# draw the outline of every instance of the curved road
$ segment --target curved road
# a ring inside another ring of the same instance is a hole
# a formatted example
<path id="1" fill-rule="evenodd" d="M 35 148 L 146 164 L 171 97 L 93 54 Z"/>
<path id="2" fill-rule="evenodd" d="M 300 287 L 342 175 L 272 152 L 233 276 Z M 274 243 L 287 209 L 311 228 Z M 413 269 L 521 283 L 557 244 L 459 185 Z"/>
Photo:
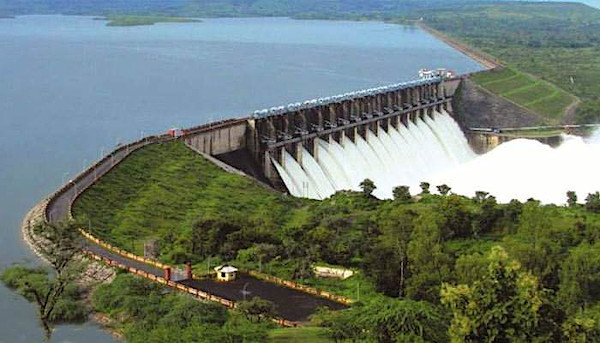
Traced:
<path id="1" fill-rule="evenodd" d="M 84 190 L 90 186 L 99 178 L 105 174 L 132 152 L 139 148 L 159 141 L 159 139 L 151 139 L 136 142 L 132 144 L 127 148 L 120 148 L 114 151 L 95 164 L 91 166 L 85 171 L 74 179 L 69 181 L 65 188 L 54 197 L 50 199 L 46 209 L 46 216 L 50 222 L 54 223 L 68 218 L 72 201 Z"/>
<path id="2" fill-rule="evenodd" d="M 173 139 L 167 136 L 158 136 L 145 139 L 117 149 L 79 175 L 51 197 L 46 209 L 46 217 L 50 222 L 55 223 L 70 217 L 72 203 L 76 197 L 134 151 L 144 146 Z M 310 314 L 314 313 L 319 306 L 327 306 L 333 309 L 340 309 L 346 306 L 328 299 L 313 296 L 303 292 L 266 282 L 244 275 L 240 275 L 240 280 L 252 281 L 252 290 L 249 295 L 260 296 L 275 303 L 281 316 L 288 320 L 297 321 L 306 321 Z M 243 300 L 240 296 L 240 290 L 232 284 L 231 287 L 224 287 L 222 283 L 197 280 L 184 280 L 183 273 L 173 269 L 172 280 L 199 290 L 235 301 Z M 124 257 L 92 242 L 86 240 L 86 249 L 92 253 L 119 263 L 126 266 L 135 268 L 156 276 L 164 277 L 164 270 L 155 266 Z"/>
<path id="3" fill-rule="evenodd" d="M 69 218 L 71 205 L 74 199 L 82 192 L 93 184 L 96 180 L 104 175 L 131 153 L 136 150 L 144 146 L 162 141 L 163 139 L 153 137 L 133 143 L 128 146 L 120 147 L 92 166 L 66 185 L 55 197 L 51 198 L 46 208 L 46 216 L 51 223 L 55 223 Z M 164 273 L 163 269 L 141 262 L 126 258 L 94 243 L 86 240 L 86 249 L 95 254 L 100 256 L 105 257 L 125 265 L 139 269 L 151 274 L 162 277 Z"/>

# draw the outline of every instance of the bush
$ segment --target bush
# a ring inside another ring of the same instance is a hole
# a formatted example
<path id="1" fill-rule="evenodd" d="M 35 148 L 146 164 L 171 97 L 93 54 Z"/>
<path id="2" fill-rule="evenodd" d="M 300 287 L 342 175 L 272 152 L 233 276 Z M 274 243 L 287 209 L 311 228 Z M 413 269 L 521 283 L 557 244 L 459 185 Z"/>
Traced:
<path id="1" fill-rule="evenodd" d="M 118 322 L 124 333 L 127 341 L 144 343 L 153 342 L 258 342 L 263 340 L 266 335 L 267 326 L 255 325 L 237 315 L 230 315 L 227 309 L 216 303 L 203 301 L 177 293 L 172 293 L 167 289 L 161 286 L 128 274 L 121 274 L 110 284 L 99 286 L 93 296 L 93 304 L 97 310 L 108 314 Z"/>

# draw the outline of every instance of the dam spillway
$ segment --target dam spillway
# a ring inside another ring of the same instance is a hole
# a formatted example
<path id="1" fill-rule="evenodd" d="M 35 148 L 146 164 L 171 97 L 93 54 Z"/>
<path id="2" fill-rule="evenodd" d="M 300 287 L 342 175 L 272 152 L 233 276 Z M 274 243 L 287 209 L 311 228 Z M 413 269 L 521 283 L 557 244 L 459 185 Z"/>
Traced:
<path id="1" fill-rule="evenodd" d="M 413 186 L 433 175 L 466 162 L 475 156 L 459 126 L 446 111 L 436 111 L 397 127 L 390 126 L 386 129 L 379 127 L 376 134 L 368 128 L 364 139 L 360 134 L 353 140 L 344 136 L 341 141 L 317 139 L 318 151 L 316 158 L 303 147 L 301 151 L 302 157 L 298 162 L 288 151 L 283 152 L 283 165 L 273 158 L 273 163 L 290 193 L 295 196 L 322 199 L 329 197 L 337 190 L 359 190 L 359 184 L 365 179 L 371 179 L 377 187 L 373 194 L 380 198 L 390 198 L 394 187 L 402 185 Z"/>
<path id="2" fill-rule="evenodd" d="M 453 118 L 452 99 L 461 79 L 424 79 L 295 103 L 254 112 L 251 116 L 222 123 L 208 130 L 197 131 L 193 128 L 184 132 L 184 141 L 197 151 L 216 157 L 227 164 L 294 196 L 323 199 L 340 190 L 358 190 L 361 182 L 367 178 L 373 180 L 377 188 L 374 194 L 381 198 L 391 197 L 393 188 L 400 185 L 417 186 L 422 181 L 426 181 L 429 175 L 464 162 L 474 156 L 461 129 Z"/>

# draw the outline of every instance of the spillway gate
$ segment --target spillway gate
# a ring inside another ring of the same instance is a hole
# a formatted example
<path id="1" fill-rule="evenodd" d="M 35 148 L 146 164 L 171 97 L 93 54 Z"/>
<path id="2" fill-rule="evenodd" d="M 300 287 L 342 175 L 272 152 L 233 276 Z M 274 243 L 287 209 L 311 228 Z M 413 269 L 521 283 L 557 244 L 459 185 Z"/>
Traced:
<path id="1" fill-rule="evenodd" d="M 266 178 L 276 187 L 285 189 L 272 162 L 273 159 L 284 166 L 283 154 L 285 150 L 299 162 L 302 160 L 302 148 L 306 149 L 314 157 L 318 159 L 318 138 L 327 141 L 334 140 L 340 143 L 345 136 L 353 141 L 358 134 L 364 138 L 370 133 L 377 135 L 380 129 L 386 130 L 391 126 L 396 128 L 400 125 L 404 125 L 420 116 L 429 115 L 434 111 L 444 110 L 452 113 L 451 101 L 458 81 L 433 79 L 393 85 L 329 98 L 314 100 L 256 112 L 249 122 L 249 149 L 260 166 Z"/>
<path id="2" fill-rule="evenodd" d="M 402 83 L 322 98 L 256 111 L 250 116 L 218 123 L 211 127 L 192 128 L 186 131 L 184 137 L 186 143 L 198 151 L 215 156 L 228 164 L 245 171 L 255 177 L 269 182 L 272 186 L 283 191 L 287 190 L 278 173 L 273 162 L 284 165 L 284 150 L 300 162 L 303 148 L 318 160 L 318 140 L 341 142 L 344 137 L 354 141 L 357 136 L 367 137 L 370 133 L 378 135 L 380 129 L 386 130 L 390 127 L 398 127 L 425 115 L 429 115 L 434 111 L 445 111 L 452 114 L 451 101 L 461 79 L 444 79 L 438 78 Z M 244 159 L 243 166 L 235 164 Z"/>

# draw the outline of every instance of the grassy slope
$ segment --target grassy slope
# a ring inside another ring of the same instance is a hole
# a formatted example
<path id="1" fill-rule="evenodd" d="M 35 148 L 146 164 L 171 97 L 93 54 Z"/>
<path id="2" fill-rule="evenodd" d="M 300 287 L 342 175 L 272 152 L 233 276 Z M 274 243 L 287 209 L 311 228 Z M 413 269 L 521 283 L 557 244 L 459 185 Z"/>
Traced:
<path id="1" fill-rule="evenodd" d="M 561 121 L 565 110 L 576 98 L 559 88 L 545 81 L 536 78 L 510 67 L 502 70 L 479 74 L 472 77 L 474 81 L 490 91 L 512 102 L 535 112 L 543 114 L 548 121 Z"/>
<path id="2" fill-rule="evenodd" d="M 332 252 L 341 257 L 338 263 L 351 268 L 362 269 L 372 247 L 385 246 L 397 239 L 396 233 L 408 213 L 434 219 L 438 215 L 448 215 L 447 219 L 469 218 L 468 227 L 476 226 L 482 209 L 481 204 L 475 200 L 462 197 L 425 196 L 419 201 L 405 204 L 393 201 L 379 201 L 357 193 L 339 194 L 320 202 L 299 200 L 273 193 L 244 178 L 226 173 L 211 164 L 179 142 L 148 146 L 136 152 L 93 186 L 76 202 L 75 215 L 81 218 L 86 214 L 92 219 L 94 233 L 129 250 L 133 238 L 137 253 L 141 253 L 143 241 L 152 236 L 173 241 L 165 250 L 189 249 L 187 242 L 191 223 L 197 218 L 222 216 L 232 220 L 244 220 L 249 228 L 259 228 L 282 240 L 291 238 L 296 244 L 316 249 L 326 256 Z M 518 207 L 511 205 L 495 205 L 497 217 L 490 231 L 461 238 L 449 238 L 443 242 L 443 250 L 450 260 L 449 270 L 443 281 L 454 283 L 462 275 L 454 263 L 459 257 L 475 253 L 484 254 L 494 245 L 503 245 L 510 254 L 525 264 L 540 261 L 555 274 L 542 274 L 549 286 L 556 287 L 558 269 L 567 256 L 569 249 L 586 240 L 594 240 L 598 235 L 600 216 L 581 209 L 550 206 L 541 209 L 540 216 L 530 220 L 543 226 L 543 230 L 533 232 L 526 225 L 523 230 L 517 228 L 519 220 L 512 218 Z M 360 290 L 360 301 L 366 302 L 383 297 L 375 291 L 374 280 L 360 272 L 347 280 L 308 278 L 299 281 L 355 299 Z M 262 265 L 262 271 L 289 279 L 295 266 L 295 260 L 288 260 L 286 248 L 295 246 L 281 241 L 272 243 L 279 247 L 278 256 Z M 277 330 L 271 334 L 272 341 L 316 341 L 321 338 L 321 329 Z M 237 266 L 259 269 L 259 261 L 244 261 L 238 256 L 233 262 Z M 533 249 L 539 239 L 552 248 L 541 251 Z M 463 214 L 453 212 L 458 205 Z M 529 256 L 532 250 L 541 256 Z M 451 208 L 444 205 L 450 199 Z M 328 231 L 324 239 L 323 230 Z"/>
<path id="3" fill-rule="evenodd" d="M 143 242 L 149 238 L 168 234 L 170 232 L 180 232 L 189 228 L 194 220 L 200 217 L 209 218 L 224 215 L 237 215 L 239 220 L 260 221 L 278 223 L 288 218 L 287 210 L 295 200 L 278 195 L 259 186 L 247 179 L 224 172 L 189 149 L 181 142 L 150 146 L 135 152 L 100 181 L 85 192 L 74 204 L 74 215 L 79 218 L 84 213 L 91 219 L 92 231 L 99 236 L 118 245 L 134 250 L 138 253 L 143 252 Z"/>
<path id="4" fill-rule="evenodd" d="M 566 119 L 560 116 L 560 109 L 566 109 L 569 103 L 567 92 L 581 98 L 584 102 L 583 108 L 591 109 L 585 116 L 579 113 L 575 119 L 581 123 L 600 120 L 600 111 L 593 109 L 599 103 L 600 85 L 600 10 L 576 3 L 512 3 L 466 7 L 459 11 L 440 11 L 432 15 L 425 14 L 427 24 L 501 59 L 512 67 L 511 71 L 522 70 L 542 80 L 521 80 L 514 92 L 505 97 L 528 108 L 547 115 L 548 119 L 561 120 Z M 492 78 L 502 79 L 503 75 L 492 75 Z M 554 85 L 550 87 L 544 80 Z M 496 86 L 501 87 L 503 82 Z M 497 92 L 495 88 L 490 89 Z"/>

